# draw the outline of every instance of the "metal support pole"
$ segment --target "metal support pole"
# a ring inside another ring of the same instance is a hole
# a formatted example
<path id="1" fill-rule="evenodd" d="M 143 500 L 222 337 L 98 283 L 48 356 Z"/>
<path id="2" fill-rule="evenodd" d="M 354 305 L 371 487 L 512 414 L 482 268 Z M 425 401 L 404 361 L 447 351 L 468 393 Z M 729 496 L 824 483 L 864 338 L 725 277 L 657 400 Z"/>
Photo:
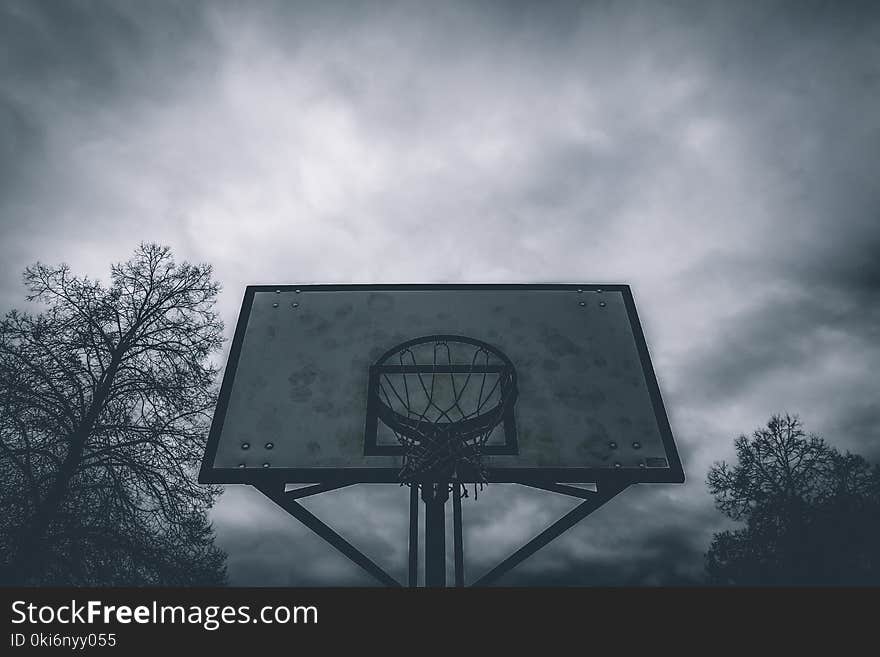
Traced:
<path id="1" fill-rule="evenodd" d="M 445 536 L 445 504 L 449 496 L 448 484 L 444 482 L 435 484 L 422 484 L 422 498 L 425 504 L 425 587 L 445 587 L 446 583 Z"/>
<path id="2" fill-rule="evenodd" d="M 418 529 L 419 507 L 419 487 L 417 483 L 410 486 L 410 522 L 409 545 L 409 570 L 408 587 L 415 588 L 418 584 Z"/>
<path id="3" fill-rule="evenodd" d="M 454 541 L 455 587 L 464 587 L 464 561 L 463 548 L 462 525 L 461 490 L 460 486 L 457 481 L 454 486 L 453 495 L 453 517 L 454 525 L 453 529 Z"/>

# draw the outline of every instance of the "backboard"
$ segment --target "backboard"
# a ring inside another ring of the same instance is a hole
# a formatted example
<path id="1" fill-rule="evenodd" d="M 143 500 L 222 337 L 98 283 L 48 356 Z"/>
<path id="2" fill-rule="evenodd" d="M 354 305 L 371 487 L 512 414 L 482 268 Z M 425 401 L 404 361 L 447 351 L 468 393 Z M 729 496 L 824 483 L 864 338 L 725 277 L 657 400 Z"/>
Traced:
<path id="1" fill-rule="evenodd" d="M 349 285 L 249 286 L 245 293 L 200 474 L 203 483 L 250 483 L 266 481 L 294 483 L 397 482 L 404 450 L 384 421 L 380 378 L 389 374 L 399 378 L 389 387 L 415 398 L 424 393 L 408 360 L 388 360 L 401 346 L 439 337 L 454 345 L 442 353 L 442 370 L 449 373 L 449 399 L 487 394 L 509 362 L 515 375 L 516 395 L 486 442 L 483 459 L 490 482 L 594 482 L 612 473 L 631 482 L 683 482 L 683 474 L 629 286 L 623 285 Z M 470 352 L 457 353 L 459 343 L 481 345 L 483 387 L 460 393 Z M 437 360 L 436 345 L 430 354 L 404 349 L 411 357 Z"/>

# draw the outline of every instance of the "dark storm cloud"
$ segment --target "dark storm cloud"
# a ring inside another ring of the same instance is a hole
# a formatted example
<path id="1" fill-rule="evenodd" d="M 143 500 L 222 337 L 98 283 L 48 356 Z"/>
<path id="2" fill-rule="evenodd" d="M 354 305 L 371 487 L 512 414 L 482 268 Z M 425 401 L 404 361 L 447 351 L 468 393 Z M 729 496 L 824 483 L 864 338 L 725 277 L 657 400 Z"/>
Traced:
<path id="1" fill-rule="evenodd" d="M 684 365 L 686 374 L 691 380 L 700 381 L 694 392 L 705 399 L 716 400 L 733 397 L 754 385 L 755 381 L 782 371 L 800 371 L 804 363 L 823 353 L 829 340 L 841 344 L 850 354 L 871 353 L 880 337 L 880 309 L 875 302 L 880 296 L 880 288 L 871 290 L 869 295 L 860 294 L 858 286 L 835 283 L 832 279 L 811 285 L 805 280 L 788 280 L 779 276 L 779 272 L 763 268 L 763 276 L 769 276 L 775 284 L 783 283 L 783 289 L 733 317 L 714 334 L 711 341 L 694 350 Z M 746 272 L 741 264 L 727 269 L 730 279 L 742 281 L 742 296 L 748 297 L 761 285 L 755 278 L 762 268 Z M 810 273 L 816 277 L 825 269 L 815 268 Z"/>
<path id="2" fill-rule="evenodd" d="M 0 196 L 0 295 L 14 295 L 19 271 L 33 259 L 47 255 L 22 252 L 22 245 L 39 225 L 39 236 L 46 243 L 96 239 L 105 230 L 126 221 L 118 215 L 110 219 L 96 212 L 104 200 L 90 188 L 103 182 L 82 168 L 88 151 L 112 142 L 120 130 L 138 131 L 137 118 L 130 110 L 139 103 L 162 103 L 179 92 L 179 85 L 193 67 L 196 53 L 202 64 L 213 48 L 199 4 L 166 2 L 56 2 L 49 0 L 8 0 L 0 4 Z"/>
<path id="3" fill-rule="evenodd" d="M 26 179 L 25 172 L 31 167 L 33 160 L 43 149 L 42 141 L 43 137 L 39 124 L 28 116 L 24 109 L 8 98 L 0 98 L 0 192 L 7 195 Z"/>
<path id="4" fill-rule="evenodd" d="M 691 569 L 682 569 L 682 565 L 701 560 L 702 554 L 695 551 L 693 545 L 679 533 L 668 533 L 644 534 L 641 540 L 650 545 L 650 550 L 631 559 L 625 554 L 610 555 L 608 559 L 600 560 L 560 558 L 552 568 L 527 572 L 515 570 L 498 581 L 498 585 L 511 586 L 677 586 L 698 585 L 702 583 L 699 573 Z"/>
<path id="5" fill-rule="evenodd" d="M 833 418 L 834 425 L 831 429 L 835 435 L 851 436 L 850 444 L 846 446 L 851 451 L 862 456 L 875 463 L 880 462 L 880 440 L 878 440 L 878 427 L 880 427 L 880 409 L 876 402 L 876 391 L 867 390 L 867 394 L 855 398 L 853 402 L 841 404 L 841 409 Z"/>
<path id="6" fill-rule="evenodd" d="M 0 5 L 0 296 L 5 306 L 20 305 L 19 271 L 30 261 L 69 261 L 76 269 L 100 276 L 140 238 L 170 243 L 181 258 L 211 261 L 225 287 L 220 309 L 231 328 L 244 284 L 273 282 L 518 281 L 584 280 L 631 283 L 688 476 L 685 486 L 645 486 L 628 491 L 508 575 L 507 583 L 688 583 L 696 581 L 711 532 L 724 524 L 705 492 L 704 477 L 711 462 L 732 457 L 731 441 L 781 410 L 801 414 L 807 427 L 843 448 L 877 456 L 880 439 L 875 373 L 880 369 L 880 185 L 880 10 L 875 2 L 344 2 L 5 2 Z M 369 583 L 363 574 L 251 490 L 231 486 L 214 513 L 234 583 L 272 584 Z M 513 487 L 495 487 L 465 509 L 470 577 L 478 576 L 575 505 L 570 499 Z M 406 504 L 397 494 L 359 487 L 308 502 L 312 509 L 402 578 Z"/>
<path id="7" fill-rule="evenodd" d="M 80 101 L 97 104 L 113 99 L 112 95 L 136 93 L 168 86 L 169 79 L 150 78 L 157 63 L 171 59 L 184 68 L 195 53 L 188 46 L 196 40 L 200 49 L 209 44 L 204 29 L 202 9 L 199 4 L 162 1 L 146 4 L 132 1 L 98 1 L 6 0 L 1 8 L 0 37 L 3 43 L 3 69 L 6 91 L 26 89 L 50 94 L 60 92 Z M 163 74 L 169 73 L 168 69 L 158 71 Z"/>

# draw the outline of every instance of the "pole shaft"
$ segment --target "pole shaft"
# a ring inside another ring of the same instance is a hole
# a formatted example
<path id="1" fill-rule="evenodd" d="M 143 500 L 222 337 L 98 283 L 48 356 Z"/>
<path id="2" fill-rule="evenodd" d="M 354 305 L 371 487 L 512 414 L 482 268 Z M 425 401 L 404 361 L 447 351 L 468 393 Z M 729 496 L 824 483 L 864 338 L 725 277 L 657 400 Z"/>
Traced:
<path id="1" fill-rule="evenodd" d="M 464 587 L 464 565 L 462 525 L 461 489 L 459 483 L 455 482 L 453 494 L 453 517 L 454 525 L 453 529 L 454 541 L 455 587 Z"/>
<path id="2" fill-rule="evenodd" d="M 445 587 L 446 583 L 445 534 L 445 505 L 448 498 L 448 486 L 445 482 L 438 484 L 423 484 L 422 489 L 422 497 L 425 503 L 425 586 L 430 587 Z"/>
<path id="3" fill-rule="evenodd" d="M 418 484 L 412 484 L 410 488 L 410 522 L 409 545 L 409 566 L 408 583 L 409 587 L 414 588 L 418 586 L 418 528 L 419 506 L 418 492 L 419 488 Z"/>

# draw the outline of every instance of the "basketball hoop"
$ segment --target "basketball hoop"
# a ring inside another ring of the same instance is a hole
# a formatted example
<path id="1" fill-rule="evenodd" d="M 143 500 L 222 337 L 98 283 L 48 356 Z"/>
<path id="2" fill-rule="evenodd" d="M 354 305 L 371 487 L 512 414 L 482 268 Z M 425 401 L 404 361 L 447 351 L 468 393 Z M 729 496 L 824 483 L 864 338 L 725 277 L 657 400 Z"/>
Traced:
<path id="1" fill-rule="evenodd" d="M 398 587 L 399 582 L 297 500 L 361 483 L 406 485 L 409 493 L 409 586 L 419 584 L 419 543 L 424 535 L 424 585 L 446 586 L 446 506 L 451 497 L 455 586 L 465 586 L 462 498 L 473 483 L 475 495 L 486 483 L 523 485 L 580 499 L 581 503 L 472 584 L 487 586 L 634 483 L 682 483 L 685 478 L 629 286 L 577 283 L 545 284 L 445 284 L 271 285 L 247 286 L 198 478 L 204 484 L 251 484 L 381 583 Z M 594 483 L 593 491 L 570 484 Z M 424 525 L 419 522 L 419 509 L 424 507 Z"/>
<path id="2" fill-rule="evenodd" d="M 517 394 L 515 367 L 507 356 L 487 343 L 463 336 L 433 335 L 410 340 L 389 350 L 373 365 L 376 372 L 377 415 L 394 434 L 404 449 L 403 464 L 398 476 L 402 486 L 430 482 L 456 482 L 463 473 L 481 486 L 487 482 L 486 471 L 482 461 L 485 446 L 494 430 L 512 410 Z"/>

